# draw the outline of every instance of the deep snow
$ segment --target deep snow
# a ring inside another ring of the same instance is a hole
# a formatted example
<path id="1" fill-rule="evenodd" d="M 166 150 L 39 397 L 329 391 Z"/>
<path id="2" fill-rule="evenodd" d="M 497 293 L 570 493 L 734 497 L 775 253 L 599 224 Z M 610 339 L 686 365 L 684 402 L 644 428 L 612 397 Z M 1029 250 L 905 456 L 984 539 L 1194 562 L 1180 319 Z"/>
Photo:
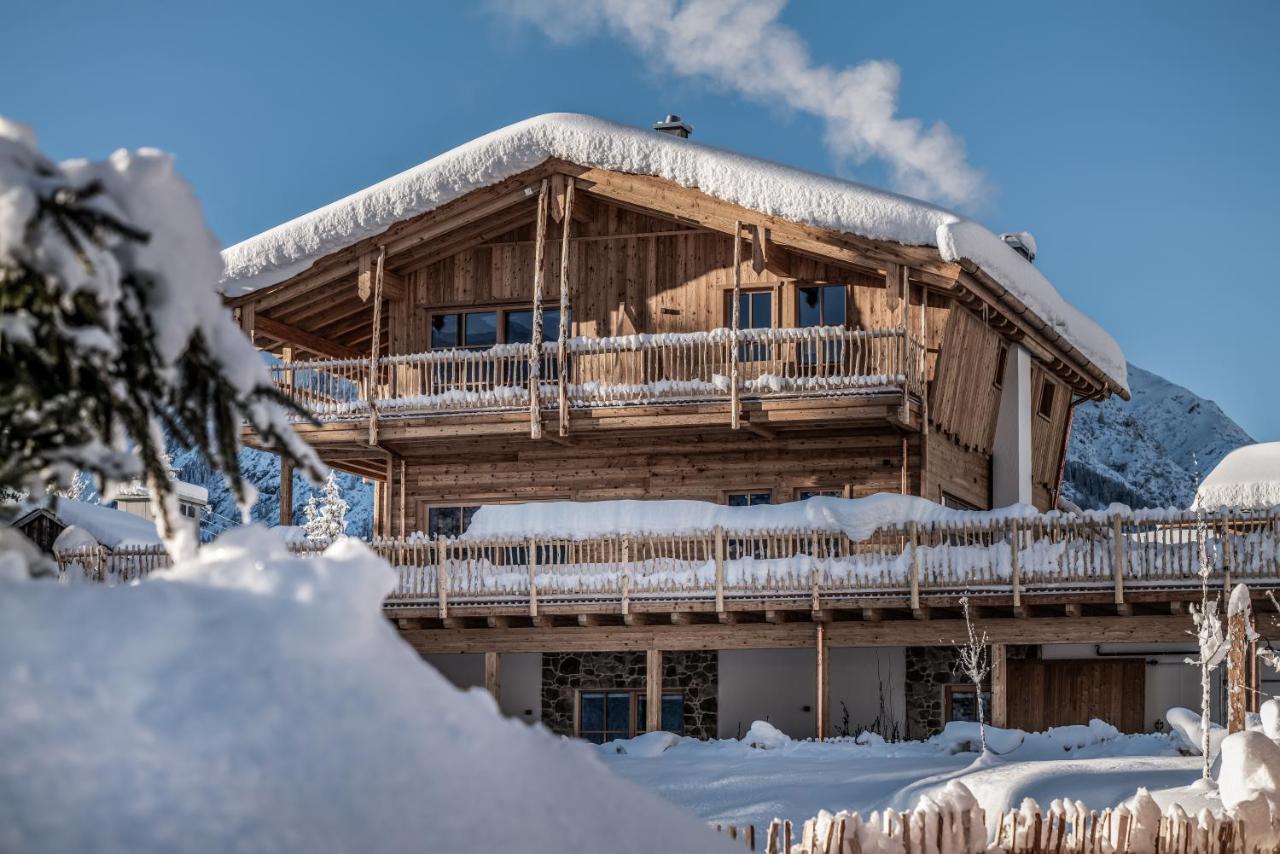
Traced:
<path id="1" fill-rule="evenodd" d="M 253 526 L 226 534 L 192 560 L 133 586 L 61 585 L 52 581 L 0 580 L 0 851 L 99 851 L 364 851 L 579 851 L 607 849 L 626 852 L 732 850 L 693 817 L 608 773 L 591 747 L 500 717 L 488 694 L 455 690 L 400 639 L 381 614 L 381 600 L 394 584 L 393 572 L 357 540 L 340 540 L 318 558 L 294 558 L 277 535 Z"/>

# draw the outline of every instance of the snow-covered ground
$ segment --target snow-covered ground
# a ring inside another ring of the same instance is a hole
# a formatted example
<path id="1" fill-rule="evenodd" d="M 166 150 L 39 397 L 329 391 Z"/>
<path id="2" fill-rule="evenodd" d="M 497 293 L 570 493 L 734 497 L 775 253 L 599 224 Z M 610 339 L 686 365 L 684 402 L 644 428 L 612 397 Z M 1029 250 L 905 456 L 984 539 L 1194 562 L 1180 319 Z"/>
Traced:
<path id="1" fill-rule="evenodd" d="M 132 586 L 74 585 L 22 578 L 21 553 L 0 547 L 0 566 L 0 852 L 548 851 L 731 851 L 694 817 L 609 774 L 590 747 L 501 717 L 487 693 L 458 691 L 418 657 L 382 616 L 381 601 L 395 582 L 390 568 L 358 541 L 343 539 L 316 558 L 294 558 L 278 535 L 252 526 L 225 534 L 196 557 Z"/>
<path id="2" fill-rule="evenodd" d="M 876 810 L 913 808 L 923 794 L 937 795 L 951 780 L 959 780 L 973 792 L 990 821 L 1030 796 L 1046 808 L 1054 799 L 1077 799 L 1096 809 L 1115 806 L 1133 797 L 1140 786 L 1150 789 L 1161 804 L 1176 800 L 1192 815 L 1208 803 L 1200 795 L 1181 790 L 1200 778 L 1200 757 L 1180 755 L 1178 736 L 1164 734 L 1124 735 L 1097 721 L 1088 727 L 1064 727 L 1020 739 L 1020 744 L 1002 755 L 982 757 L 977 752 L 954 752 L 962 740 L 945 735 L 923 742 L 857 744 L 849 740 L 822 743 L 790 740 L 778 733 L 767 750 L 750 746 L 760 725 L 741 740 L 700 741 L 686 738 L 659 752 L 650 735 L 597 748 L 611 770 L 714 823 L 764 825 L 776 817 L 800 822 L 822 811 L 857 811 L 865 816 Z"/>

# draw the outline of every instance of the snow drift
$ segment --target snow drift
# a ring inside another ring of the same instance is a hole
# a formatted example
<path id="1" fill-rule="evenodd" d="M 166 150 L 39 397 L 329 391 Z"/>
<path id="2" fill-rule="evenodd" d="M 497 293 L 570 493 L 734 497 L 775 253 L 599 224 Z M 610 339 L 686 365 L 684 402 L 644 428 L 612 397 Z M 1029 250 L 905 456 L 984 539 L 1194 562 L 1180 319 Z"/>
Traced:
<path id="1" fill-rule="evenodd" d="M 400 640 L 381 614 L 381 601 L 394 584 L 394 574 L 360 542 L 342 539 L 317 558 L 294 559 L 279 537 L 253 526 L 225 534 L 196 558 L 129 588 L 36 581 L 0 581 L 0 804 L 0 851 L 464 851 L 586 851 L 605 845 L 612 851 L 706 851 L 722 844 L 695 818 L 610 774 L 587 746 L 500 717 L 488 694 L 455 690 Z"/>
<path id="2" fill-rule="evenodd" d="M 1225 508 L 1268 510 L 1280 505 L 1280 442 L 1269 442 L 1243 446 L 1227 454 L 1201 483 L 1196 493 L 1192 509 L 1210 511 Z"/>

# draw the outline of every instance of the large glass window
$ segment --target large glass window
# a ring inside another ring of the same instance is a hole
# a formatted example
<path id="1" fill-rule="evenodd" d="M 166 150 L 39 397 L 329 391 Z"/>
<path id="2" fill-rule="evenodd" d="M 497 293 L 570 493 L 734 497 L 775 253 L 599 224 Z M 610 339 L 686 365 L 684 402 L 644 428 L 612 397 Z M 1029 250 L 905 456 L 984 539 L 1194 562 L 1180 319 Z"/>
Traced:
<path id="1" fill-rule="evenodd" d="M 824 326 L 843 326 L 846 318 L 846 298 L 847 290 L 844 285 L 800 286 L 798 293 L 797 325 L 801 327 Z"/>
<path id="2" fill-rule="evenodd" d="M 610 690 L 582 690 L 578 696 L 578 737 L 597 744 L 617 739 L 629 738 L 645 732 L 647 700 L 643 689 L 628 689 Z M 664 731 L 683 734 L 683 698 L 680 692 L 664 692 L 662 697 L 661 726 Z"/>
<path id="3" fill-rule="evenodd" d="M 448 506 L 432 507 L 428 509 L 428 533 L 434 537 L 439 536 L 456 536 L 466 531 L 478 506 L 472 505 L 463 506 Z"/>
<path id="4" fill-rule="evenodd" d="M 773 292 L 769 290 L 740 291 L 738 301 L 740 329 L 765 329 L 773 327 Z M 745 362 L 766 360 L 769 356 L 769 342 L 745 342 L 739 346 L 739 360 Z M 732 298 L 732 292 L 727 292 L 725 305 L 726 309 L 725 326 L 731 326 Z"/>
<path id="5" fill-rule="evenodd" d="M 504 343 L 528 343 L 532 341 L 533 323 L 533 309 L 521 309 L 504 311 Z M 543 331 L 542 338 L 544 342 L 553 342 L 558 340 L 560 323 L 560 313 L 558 309 L 543 309 Z"/>

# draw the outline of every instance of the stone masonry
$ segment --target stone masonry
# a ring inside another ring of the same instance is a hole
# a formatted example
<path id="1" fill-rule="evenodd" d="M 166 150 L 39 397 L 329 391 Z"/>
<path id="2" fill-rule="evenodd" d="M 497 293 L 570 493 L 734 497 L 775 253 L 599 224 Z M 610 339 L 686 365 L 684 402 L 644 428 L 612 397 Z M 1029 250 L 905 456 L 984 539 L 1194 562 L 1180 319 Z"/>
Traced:
<path id="1" fill-rule="evenodd" d="M 542 658 L 542 723 L 555 733 L 573 734 L 575 693 L 579 689 L 643 689 L 645 685 L 645 653 L 603 652 L 599 653 L 543 653 Z M 717 730 L 717 699 L 718 657 L 716 652 L 665 652 L 663 656 L 663 688 L 669 690 L 680 689 L 683 695 L 683 735 L 706 739 L 715 737 Z"/>

